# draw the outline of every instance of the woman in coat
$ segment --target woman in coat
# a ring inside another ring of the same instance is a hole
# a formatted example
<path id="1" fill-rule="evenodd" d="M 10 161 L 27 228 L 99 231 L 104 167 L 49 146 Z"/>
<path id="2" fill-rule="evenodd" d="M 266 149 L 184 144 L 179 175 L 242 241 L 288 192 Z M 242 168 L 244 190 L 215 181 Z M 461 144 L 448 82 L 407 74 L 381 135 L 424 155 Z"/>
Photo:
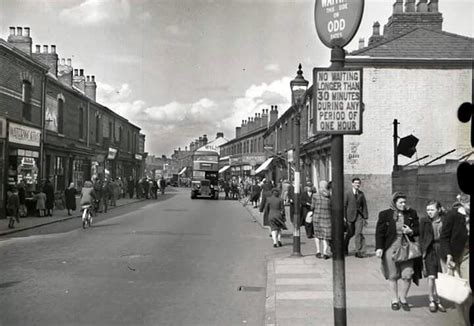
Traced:
<path id="1" fill-rule="evenodd" d="M 327 259 L 329 258 L 329 242 L 331 239 L 332 226 L 331 219 L 331 198 L 327 181 L 322 180 L 319 184 L 319 192 L 313 196 L 311 207 L 313 214 L 314 237 L 316 248 L 316 257 Z M 322 255 L 321 252 L 321 241 L 322 243 Z"/>
<path id="2" fill-rule="evenodd" d="M 75 198 L 77 190 L 76 192 L 76 190 L 73 182 L 71 182 L 69 186 L 65 191 L 65 196 L 66 208 L 68 212 L 68 215 L 71 216 L 71 210 L 74 211 L 76 210 L 76 198 Z"/>
<path id="3" fill-rule="evenodd" d="M 263 214 L 263 225 L 265 226 L 269 226 L 269 220 L 268 213 L 265 209 L 266 202 L 268 198 L 272 195 L 272 186 L 271 182 L 265 180 L 265 181 L 262 187 L 262 191 L 259 210 L 261 214 L 262 212 Z"/>
<path id="4" fill-rule="evenodd" d="M 279 196 L 280 194 L 278 189 L 274 188 L 272 191 L 272 195 L 266 198 L 266 202 L 264 210 L 267 214 L 269 223 L 271 230 L 271 234 L 273 242 L 273 247 L 282 247 L 281 238 L 281 229 L 287 229 L 285 224 L 286 220 L 284 214 L 284 209 L 283 200 Z"/>
<path id="5" fill-rule="evenodd" d="M 422 265 L 421 257 L 399 263 L 393 261 L 393 254 L 401 244 L 402 234 L 408 235 L 410 241 L 415 241 L 414 237 L 419 235 L 419 220 L 416 211 L 406 206 L 406 195 L 400 192 L 395 192 L 392 197 L 392 202 L 389 209 L 380 212 L 376 226 L 376 256 L 382 260 L 382 271 L 385 278 L 389 280 L 393 296 L 391 306 L 393 310 L 400 310 L 400 305 L 404 311 L 411 311 L 407 301 L 407 297 L 411 284 L 412 278 L 416 286 L 421 277 Z M 401 280 L 400 292 L 398 290 L 398 280 Z"/>
<path id="6" fill-rule="evenodd" d="M 301 195 L 301 201 L 300 222 L 300 226 L 304 225 L 307 238 L 310 239 L 314 238 L 314 227 L 312 222 L 308 223 L 309 222 L 306 222 L 307 213 L 312 212 L 311 209 L 313 194 L 312 189 L 312 185 L 306 185 L 302 194 Z"/>
<path id="7" fill-rule="evenodd" d="M 46 197 L 45 207 L 46 211 L 46 216 L 53 216 L 54 200 L 54 188 L 52 184 L 49 179 L 47 179 L 43 188 L 43 192 L 45 193 Z"/>
<path id="8" fill-rule="evenodd" d="M 432 200 L 427 203 L 426 209 L 427 217 L 420 218 L 420 235 L 419 239 L 420 245 L 423 255 L 424 269 L 425 277 L 428 276 L 429 302 L 429 311 L 434 312 L 438 311 L 445 312 L 447 311 L 441 303 L 437 293 L 435 281 L 438 273 L 442 271 L 442 265 L 445 265 L 441 259 L 440 252 L 440 246 L 439 242 L 442 225 L 442 220 L 444 213 L 444 209 L 438 201 Z"/>
<path id="9" fill-rule="evenodd" d="M 470 196 L 466 194 L 461 194 L 457 196 L 457 200 L 454 204 L 451 210 L 448 211 L 443 220 L 443 225 L 440 236 L 440 250 L 442 259 L 446 260 L 447 269 L 454 271 L 454 275 L 469 281 L 469 262 L 470 264 L 469 241 Z M 455 304 L 456 309 L 466 326 L 471 325 L 469 319 L 469 312 L 472 301 L 472 295 L 469 295 L 463 304 Z"/>
<path id="10" fill-rule="evenodd" d="M 34 196 L 36 200 L 36 209 L 38 210 L 39 214 L 40 218 L 41 217 L 45 216 L 46 202 L 46 195 L 42 189 L 40 189 L 40 191 Z"/>

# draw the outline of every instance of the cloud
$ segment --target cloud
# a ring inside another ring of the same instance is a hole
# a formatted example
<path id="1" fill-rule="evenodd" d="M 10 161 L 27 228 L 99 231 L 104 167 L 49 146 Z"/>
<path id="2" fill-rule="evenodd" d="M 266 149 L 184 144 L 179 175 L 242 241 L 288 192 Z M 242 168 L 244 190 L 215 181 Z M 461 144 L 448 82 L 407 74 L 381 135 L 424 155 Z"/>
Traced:
<path id="1" fill-rule="evenodd" d="M 174 35 L 180 35 L 184 34 L 184 33 L 178 25 L 168 25 L 167 27 L 166 25 L 166 30 L 169 34 Z"/>
<path id="2" fill-rule="evenodd" d="M 150 12 L 146 11 L 146 12 L 141 13 L 137 15 L 138 19 L 143 22 L 148 22 L 152 20 L 152 16 Z"/>
<path id="3" fill-rule="evenodd" d="M 130 4 L 128 0 L 85 0 L 75 7 L 64 9 L 60 12 L 59 17 L 62 21 L 73 25 L 86 26 L 90 26 L 121 23 L 129 18 L 130 14 Z"/>
<path id="4" fill-rule="evenodd" d="M 267 71 L 276 72 L 280 72 L 280 68 L 278 64 L 269 64 L 264 67 L 264 69 Z"/>
<path id="5" fill-rule="evenodd" d="M 107 63 L 127 64 L 130 65 L 138 64 L 142 62 L 142 58 L 136 55 L 130 54 L 98 54 L 98 58 L 99 58 L 108 62 Z"/>
<path id="6" fill-rule="evenodd" d="M 219 103 L 209 98 L 202 98 L 190 103 L 183 103 L 175 101 L 162 105 L 155 106 L 147 104 L 144 100 L 133 100 L 133 92 L 127 83 L 119 86 L 114 86 L 104 83 L 98 83 L 97 92 L 98 101 L 124 117 L 141 128 L 146 137 L 146 150 L 152 154 L 170 154 L 175 148 L 188 146 L 190 141 L 206 133 L 211 141 L 219 130 L 223 132 L 228 139 L 234 138 L 235 127 L 240 125 L 242 120 L 261 112 L 262 108 L 268 109 L 272 105 L 278 105 L 280 114 L 289 107 L 290 97 L 290 91 L 289 87 L 290 77 L 285 77 L 267 84 L 251 85 L 242 96 L 228 103 Z"/>

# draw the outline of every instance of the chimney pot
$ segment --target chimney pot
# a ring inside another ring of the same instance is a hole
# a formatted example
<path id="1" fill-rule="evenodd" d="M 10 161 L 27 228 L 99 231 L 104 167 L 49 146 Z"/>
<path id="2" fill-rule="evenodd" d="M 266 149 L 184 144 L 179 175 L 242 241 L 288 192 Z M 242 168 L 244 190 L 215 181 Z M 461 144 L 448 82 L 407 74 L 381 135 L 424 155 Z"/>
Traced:
<path id="1" fill-rule="evenodd" d="M 416 11 L 421 13 L 425 13 L 428 12 L 427 0 L 419 0 L 419 1 L 416 6 Z"/>
<path id="2" fill-rule="evenodd" d="M 379 36 L 380 34 L 380 24 L 377 20 L 373 25 L 373 36 Z"/>
<path id="3" fill-rule="evenodd" d="M 22 27 L 17 27 L 17 36 L 22 36 Z"/>
<path id="4" fill-rule="evenodd" d="M 41 51 L 41 46 L 40 45 L 36 45 L 36 53 L 40 53 Z"/>
<path id="5" fill-rule="evenodd" d="M 403 13 L 403 0 L 396 0 L 396 1 L 393 6 L 393 13 L 396 14 Z"/>
<path id="6" fill-rule="evenodd" d="M 71 66 L 71 60 L 69 57 L 67 60 L 67 65 L 70 66 Z"/>
<path id="7" fill-rule="evenodd" d="M 94 82 L 95 82 L 95 77 L 93 74 L 91 77 L 91 81 Z"/>
<path id="8" fill-rule="evenodd" d="M 56 45 L 51 45 L 51 53 L 54 53 L 52 54 L 56 53 Z"/>
<path id="9" fill-rule="evenodd" d="M 90 82 L 90 77 L 88 74 L 86 77 L 87 82 Z"/>
<path id="10" fill-rule="evenodd" d="M 79 75 L 82 76 L 84 76 L 84 69 L 80 69 L 79 71 Z"/>
<path id="11" fill-rule="evenodd" d="M 405 12 L 415 12 L 415 0 L 406 0 L 405 3 Z"/>
<path id="12" fill-rule="evenodd" d="M 359 41 L 359 49 L 361 49 L 365 47 L 365 42 L 364 38 L 360 38 Z"/>
<path id="13" fill-rule="evenodd" d="M 78 76 L 78 69 L 74 69 L 74 76 Z"/>
<path id="14" fill-rule="evenodd" d="M 43 53 L 48 53 L 48 45 L 43 45 Z"/>
<path id="15" fill-rule="evenodd" d="M 429 4 L 428 5 L 428 12 L 430 12 L 437 13 L 438 11 L 438 0 L 430 0 Z"/>
<path id="16" fill-rule="evenodd" d="M 29 37 L 30 35 L 30 27 L 24 27 L 25 35 L 25 36 Z"/>
<path id="17" fill-rule="evenodd" d="M 10 35 L 13 36 L 15 35 L 15 27 L 11 26 L 10 29 Z"/>
<path id="18" fill-rule="evenodd" d="M 65 58 L 61 58 L 61 65 L 65 65 Z"/>

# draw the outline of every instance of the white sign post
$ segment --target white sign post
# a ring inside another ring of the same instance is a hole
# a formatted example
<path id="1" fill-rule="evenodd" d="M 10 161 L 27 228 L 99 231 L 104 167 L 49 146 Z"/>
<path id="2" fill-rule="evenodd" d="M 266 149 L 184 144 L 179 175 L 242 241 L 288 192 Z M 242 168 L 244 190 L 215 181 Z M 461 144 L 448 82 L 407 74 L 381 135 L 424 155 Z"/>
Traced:
<path id="1" fill-rule="evenodd" d="M 316 134 L 362 134 L 362 69 L 343 68 L 337 70 L 333 70 L 326 68 L 314 68 L 313 77 L 315 82 L 314 95 L 313 99 L 316 110 Z"/>

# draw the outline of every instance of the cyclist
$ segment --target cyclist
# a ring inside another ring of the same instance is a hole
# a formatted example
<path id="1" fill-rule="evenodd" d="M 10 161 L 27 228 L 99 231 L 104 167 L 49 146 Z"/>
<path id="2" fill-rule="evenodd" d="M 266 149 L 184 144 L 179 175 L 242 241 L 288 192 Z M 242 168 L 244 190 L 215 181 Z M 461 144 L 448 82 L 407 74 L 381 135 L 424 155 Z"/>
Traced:
<path id="1" fill-rule="evenodd" d="M 92 182 L 88 181 L 85 181 L 83 187 L 81 191 L 81 197 L 80 204 L 82 208 L 86 211 L 86 209 L 92 209 L 96 195 L 92 185 Z M 83 221 L 85 217 L 85 214 L 83 214 Z"/>

